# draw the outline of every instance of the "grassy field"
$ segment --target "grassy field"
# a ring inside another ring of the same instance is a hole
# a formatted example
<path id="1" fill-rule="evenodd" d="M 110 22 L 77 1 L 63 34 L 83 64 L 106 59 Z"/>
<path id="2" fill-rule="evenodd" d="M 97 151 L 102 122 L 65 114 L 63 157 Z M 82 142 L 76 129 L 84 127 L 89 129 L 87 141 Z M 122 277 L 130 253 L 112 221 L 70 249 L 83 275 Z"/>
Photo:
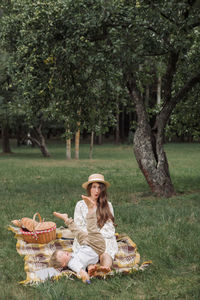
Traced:
<path id="1" fill-rule="evenodd" d="M 126 145 L 111 145 L 95 146 L 92 160 L 88 160 L 89 152 L 89 145 L 80 145 L 80 161 L 65 160 L 65 144 L 50 143 L 48 147 L 52 156 L 48 159 L 43 158 L 38 149 L 23 147 L 19 148 L 11 147 L 14 153 L 10 155 L 0 155 L 0 202 L 1 206 L 0 215 L 1 222 L 0 247 L 0 288 L 1 292 L 0 299 L 83 299 L 121 299 L 200 299 L 200 173 L 200 144 L 169 144 L 165 146 L 168 158 L 172 180 L 178 195 L 170 199 L 153 197 L 150 192 L 145 180 L 138 167 L 133 154 L 132 146 Z M 73 280 L 62 279 L 57 282 L 48 281 L 35 287 L 18 285 L 18 281 L 25 279 L 24 265 L 23 260 L 16 251 L 16 241 L 12 233 L 6 229 L 12 219 L 24 217 L 31 217 L 38 210 L 42 217 L 56 221 L 58 226 L 63 223 L 55 220 L 51 213 L 55 210 L 66 212 L 72 216 L 76 202 L 79 200 L 82 192 L 81 184 L 86 181 L 89 175 L 96 172 L 103 173 L 105 177 L 111 184 L 109 191 L 109 199 L 113 204 L 115 213 L 116 231 L 120 233 L 127 233 L 137 245 L 141 257 L 141 261 L 152 260 L 154 264 L 144 272 L 137 272 L 131 275 L 118 275 L 107 280 L 93 279 L 91 285 L 87 286 L 77 279 Z"/>

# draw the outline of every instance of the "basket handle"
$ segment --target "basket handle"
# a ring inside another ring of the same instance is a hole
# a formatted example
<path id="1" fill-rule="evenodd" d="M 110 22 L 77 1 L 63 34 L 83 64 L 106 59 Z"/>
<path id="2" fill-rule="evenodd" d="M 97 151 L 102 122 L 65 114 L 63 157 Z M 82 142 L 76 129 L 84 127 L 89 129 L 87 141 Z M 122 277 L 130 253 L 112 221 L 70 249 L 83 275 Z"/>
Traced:
<path id="1" fill-rule="evenodd" d="M 42 224 L 42 220 L 40 214 L 37 212 L 36 212 L 33 217 L 33 232 L 35 232 L 35 220 L 36 216 L 38 216 L 40 224 L 41 222 Z"/>

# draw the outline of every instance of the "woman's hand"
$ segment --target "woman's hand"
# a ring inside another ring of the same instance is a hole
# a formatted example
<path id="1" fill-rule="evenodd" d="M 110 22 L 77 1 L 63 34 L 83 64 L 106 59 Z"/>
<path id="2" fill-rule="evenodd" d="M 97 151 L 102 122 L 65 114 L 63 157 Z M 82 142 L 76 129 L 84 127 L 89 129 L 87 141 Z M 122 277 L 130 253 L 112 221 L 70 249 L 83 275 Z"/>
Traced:
<path id="1" fill-rule="evenodd" d="M 82 195 L 82 198 L 86 204 L 88 208 L 88 209 L 92 209 L 96 208 L 96 205 L 95 200 L 94 202 L 91 198 L 84 195 Z"/>

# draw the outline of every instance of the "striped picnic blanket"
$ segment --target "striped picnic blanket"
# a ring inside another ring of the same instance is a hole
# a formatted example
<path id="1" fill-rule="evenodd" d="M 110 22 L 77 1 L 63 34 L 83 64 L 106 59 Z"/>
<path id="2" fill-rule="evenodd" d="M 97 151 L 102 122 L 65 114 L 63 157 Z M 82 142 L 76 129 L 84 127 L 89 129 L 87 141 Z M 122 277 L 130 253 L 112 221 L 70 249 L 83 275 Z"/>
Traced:
<path id="1" fill-rule="evenodd" d="M 26 284 L 36 284 L 44 281 L 50 278 L 53 279 L 58 279 L 62 276 L 65 276 L 69 278 L 77 277 L 76 273 L 68 269 L 62 270 L 60 271 L 53 268 L 48 267 L 48 263 L 50 258 L 52 254 L 55 250 L 63 250 L 72 251 L 73 238 L 63 238 L 64 228 L 56 228 L 56 240 L 52 241 L 47 244 L 34 244 L 26 243 L 23 239 L 20 229 L 18 227 L 10 226 L 7 228 L 14 233 L 17 240 L 16 249 L 20 256 L 24 256 L 24 269 L 26 273 L 26 279 L 19 283 Z M 115 257 L 112 270 L 110 273 L 105 274 L 97 270 L 96 276 L 103 277 L 109 276 L 118 273 L 132 273 L 132 272 L 146 269 L 152 262 L 148 260 L 140 265 L 140 254 L 138 253 L 136 244 L 125 234 L 116 234 L 118 245 L 118 252 Z"/>

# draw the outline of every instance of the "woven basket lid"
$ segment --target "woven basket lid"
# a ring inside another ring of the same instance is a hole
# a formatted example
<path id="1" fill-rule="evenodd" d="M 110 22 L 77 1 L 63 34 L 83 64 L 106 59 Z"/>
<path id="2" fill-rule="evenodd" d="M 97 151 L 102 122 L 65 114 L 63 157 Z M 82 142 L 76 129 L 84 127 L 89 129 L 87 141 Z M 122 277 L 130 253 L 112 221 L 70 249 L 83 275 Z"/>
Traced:
<path id="1" fill-rule="evenodd" d="M 46 230 L 51 228 L 55 226 L 56 224 L 53 222 L 40 222 L 42 223 L 38 223 L 35 228 L 36 231 L 42 230 Z"/>
<path id="2" fill-rule="evenodd" d="M 21 225 L 30 231 L 33 231 L 36 226 L 37 226 L 38 222 L 33 220 L 34 219 L 32 219 L 25 217 L 21 219 Z"/>

